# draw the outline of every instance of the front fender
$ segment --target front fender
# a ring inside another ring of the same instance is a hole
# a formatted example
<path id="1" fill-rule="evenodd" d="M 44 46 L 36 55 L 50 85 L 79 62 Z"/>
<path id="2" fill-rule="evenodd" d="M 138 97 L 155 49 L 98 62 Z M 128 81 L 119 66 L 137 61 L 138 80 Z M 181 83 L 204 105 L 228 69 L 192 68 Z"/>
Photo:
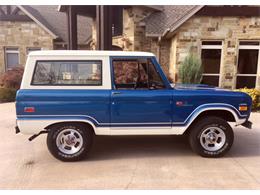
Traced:
<path id="1" fill-rule="evenodd" d="M 179 134 L 183 134 L 197 117 L 204 112 L 212 110 L 216 110 L 217 111 L 222 110 L 230 112 L 233 116 L 234 116 L 236 125 L 240 125 L 244 123 L 247 119 L 248 116 L 247 115 L 243 115 L 233 106 L 229 104 L 225 104 L 221 103 L 222 104 L 216 103 L 211 103 L 209 104 L 204 104 L 199 106 L 187 117 L 185 121 L 181 122 L 173 122 L 173 127 L 179 127 L 178 132 L 179 130 Z"/>

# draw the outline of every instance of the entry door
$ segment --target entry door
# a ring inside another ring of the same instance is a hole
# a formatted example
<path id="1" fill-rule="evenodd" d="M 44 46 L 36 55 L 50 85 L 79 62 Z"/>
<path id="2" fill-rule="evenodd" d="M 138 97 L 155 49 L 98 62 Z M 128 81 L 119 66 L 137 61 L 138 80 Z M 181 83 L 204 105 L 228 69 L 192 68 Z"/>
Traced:
<path id="1" fill-rule="evenodd" d="M 114 74 L 113 79 L 114 88 L 111 92 L 111 127 L 161 127 L 170 128 L 172 120 L 172 96 L 173 90 L 166 87 L 164 82 L 151 59 L 136 59 L 122 60 L 118 59 L 112 61 Z"/>

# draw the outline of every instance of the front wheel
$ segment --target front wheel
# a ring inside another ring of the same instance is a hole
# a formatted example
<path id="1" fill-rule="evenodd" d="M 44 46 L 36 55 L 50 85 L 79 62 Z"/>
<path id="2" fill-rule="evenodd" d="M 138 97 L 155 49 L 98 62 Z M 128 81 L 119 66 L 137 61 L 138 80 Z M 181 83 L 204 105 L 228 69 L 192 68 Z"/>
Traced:
<path id="1" fill-rule="evenodd" d="M 65 161 L 77 161 L 83 159 L 86 155 L 90 149 L 91 145 L 92 145 L 93 133 L 92 129 L 85 125 L 76 123 L 63 123 L 65 124 L 60 124 L 53 126 L 48 134 L 47 139 L 47 145 L 49 150 L 53 156 L 60 160 Z"/>
<path id="2" fill-rule="evenodd" d="M 218 157 L 222 156 L 227 152 L 228 152 L 231 147 L 233 143 L 234 137 L 233 131 L 229 124 L 223 119 L 218 117 L 209 117 L 200 120 L 194 124 L 190 132 L 189 139 L 189 140 L 191 147 L 195 152 L 204 157 Z"/>

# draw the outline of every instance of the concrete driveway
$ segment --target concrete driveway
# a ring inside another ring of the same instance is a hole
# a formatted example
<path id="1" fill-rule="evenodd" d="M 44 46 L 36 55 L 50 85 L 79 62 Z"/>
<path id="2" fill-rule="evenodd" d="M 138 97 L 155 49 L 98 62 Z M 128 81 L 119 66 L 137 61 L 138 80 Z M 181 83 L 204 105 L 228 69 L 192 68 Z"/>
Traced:
<path id="1" fill-rule="evenodd" d="M 260 189 L 260 113 L 253 113 L 250 120 L 254 123 L 253 130 L 249 130 L 242 127 L 235 128 L 235 142 L 230 152 L 225 157 L 218 159 L 208 159 L 198 156 L 191 151 L 187 141 L 184 137 L 176 136 L 151 136 L 109 137 L 101 136 L 95 138 L 93 149 L 89 156 L 85 161 L 72 163 L 67 163 L 61 162 L 52 157 L 49 153 L 46 146 L 46 135 L 42 135 L 32 142 L 27 141 L 28 136 L 22 135 L 15 135 L 14 131 L 15 121 L 15 110 L 13 102 L 12 103 L 0 104 L 1 117 L 0 118 L 0 127 L 1 137 L 0 146 L 1 150 L 0 155 L 0 189 L 231 189 Z"/>

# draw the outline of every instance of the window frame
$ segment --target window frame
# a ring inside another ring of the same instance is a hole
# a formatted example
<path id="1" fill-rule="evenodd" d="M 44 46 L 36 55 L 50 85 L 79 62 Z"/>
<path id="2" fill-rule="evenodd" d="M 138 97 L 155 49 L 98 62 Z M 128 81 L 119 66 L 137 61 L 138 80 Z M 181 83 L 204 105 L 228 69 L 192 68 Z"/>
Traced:
<path id="1" fill-rule="evenodd" d="M 7 59 L 7 54 L 9 53 L 13 53 L 18 54 L 18 66 L 20 63 L 20 54 L 19 47 L 12 46 L 8 47 L 10 46 L 6 47 L 4 47 L 4 53 L 5 61 L 4 59 L 5 65 L 5 71 L 10 70 L 13 68 L 9 68 L 7 62 L 8 62 Z M 9 51 L 11 50 L 18 50 L 16 51 Z"/>
<path id="2" fill-rule="evenodd" d="M 128 89 L 117 89 L 116 87 L 114 78 L 115 78 L 114 72 L 114 68 L 113 61 L 116 60 L 121 61 L 119 60 L 125 61 L 129 60 L 130 61 L 138 61 L 138 59 L 145 59 L 150 60 L 155 69 L 155 70 L 159 75 L 161 79 L 163 84 L 164 84 L 164 88 L 160 89 L 161 90 L 165 90 L 171 88 L 173 88 L 164 80 L 167 79 L 167 78 L 162 75 L 164 75 L 160 70 L 159 71 L 157 67 L 158 65 L 160 66 L 157 61 L 158 60 L 155 60 L 153 56 L 112 56 L 110 57 L 110 61 L 111 79 L 111 89 L 114 90 L 130 90 Z M 142 91 L 140 90 L 135 90 L 138 91 Z M 148 87 L 147 90 L 149 90 Z M 157 91 L 157 90 L 158 89 L 154 90 Z"/>
<path id="3" fill-rule="evenodd" d="M 203 49 L 208 50 L 221 50 L 220 62 L 220 66 L 219 73 L 202 73 L 202 79 L 203 77 L 204 76 L 218 76 L 219 81 L 218 82 L 218 86 L 217 86 L 218 88 L 221 84 L 222 77 L 223 75 L 221 74 L 222 70 L 223 58 L 223 49 L 224 43 L 223 45 L 223 40 L 201 40 L 201 50 L 200 48 L 201 54 L 201 61 L 202 59 L 202 51 Z M 219 42 L 222 44 L 213 45 L 207 44 L 203 44 L 203 42 Z"/>
<path id="4" fill-rule="evenodd" d="M 30 83 L 31 86 L 66 86 L 64 87 L 73 86 L 103 86 L 103 64 L 102 60 L 36 60 L 34 66 L 34 68 Z M 100 70 L 101 80 L 100 84 L 51 84 L 53 85 L 47 84 L 35 84 L 33 83 L 36 70 L 36 67 L 38 62 L 100 62 L 101 67 Z"/>
<path id="5" fill-rule="evenodd" d="M 236 69 L 235 86 L 234 86 L 237 90 L 237 83 L 238 77 L 256 77 L 255 86 L 256 88 L 257 86 L 257 85 L 260 73 L 260 40 L 239 40 L 238 53 L 237 58 Z M 239 51 L 241 50 L 258 50 L 258 56 L 257 67 L 256 74 L 243 74 L 236 72 L 238 71 L 239 57 Z M 259 45 L 242 45 L 240 44 L 244 42 L 259 42 Z"/>

